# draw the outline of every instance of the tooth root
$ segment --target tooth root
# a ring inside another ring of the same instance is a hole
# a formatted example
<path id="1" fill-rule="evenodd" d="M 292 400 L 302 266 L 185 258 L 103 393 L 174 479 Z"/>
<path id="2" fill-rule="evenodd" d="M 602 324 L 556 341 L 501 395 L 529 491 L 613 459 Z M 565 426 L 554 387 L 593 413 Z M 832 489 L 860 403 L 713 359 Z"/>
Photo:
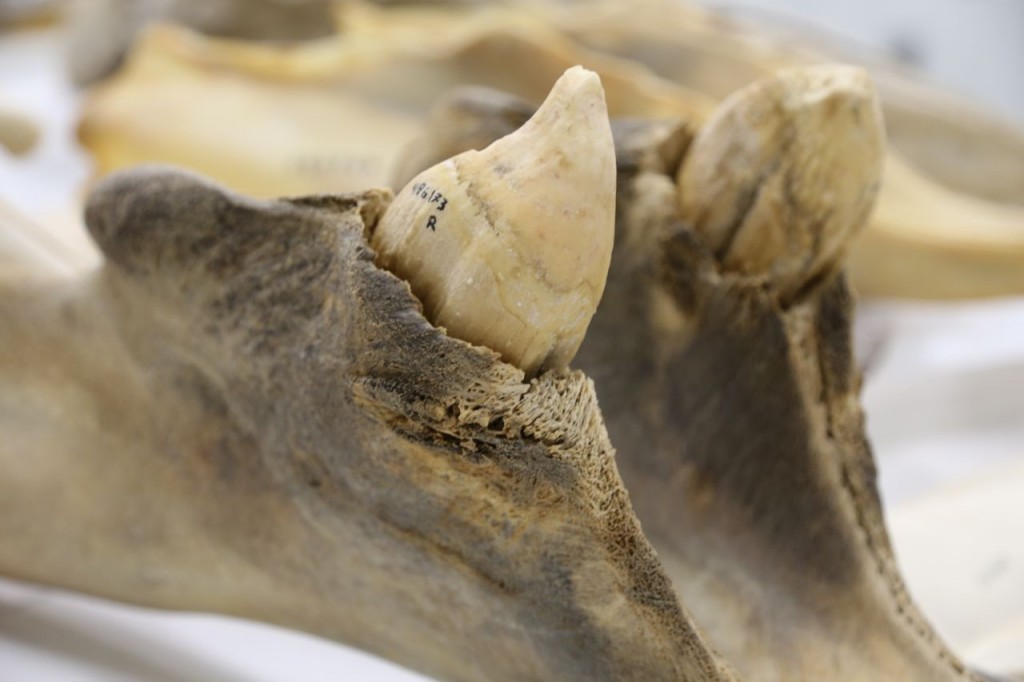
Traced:
<path id="1" fill-rule="evenodd" d="M 452 336 L 496 350 L 504 360 L 521 368 L 529 376 L 542 369 L 565 367 L 575 355 L 603 292 L 614 238 L 615 154 L 603 91 L 598 75 L 576 66 L 562 75 L 539 110 L 519 129 L 480 151 L 465 152 L 423 171 L 398 193 L 370 238 L 380 264 L 407 280 L 424 307 L 425 316 Z"/>
<path id="2" fill-rule="evenodd" d="M 884 154 L 884 131 L 878 100 L 872 83 L 864 70 L 848 66 L 827 65 L 783 71 L 741 90 L 725 100 L 698 133 L 680 169 L 678 180 L 682 217 L 703 234 L 725 269 L 752 275 L 766 275 L 782 296 L 789 296 L 837 262 L 850 238 L 865 224 L 873 206 L 881 178 Z"/>

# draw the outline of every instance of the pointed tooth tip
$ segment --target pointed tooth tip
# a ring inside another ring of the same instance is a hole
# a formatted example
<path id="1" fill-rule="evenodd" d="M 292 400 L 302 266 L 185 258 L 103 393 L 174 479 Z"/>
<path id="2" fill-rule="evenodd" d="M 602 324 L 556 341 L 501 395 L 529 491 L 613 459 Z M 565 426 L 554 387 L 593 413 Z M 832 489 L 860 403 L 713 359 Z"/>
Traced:
<path id="1" fill-rule="evenodd" d="M 580 65 L 576 65 L 567 69 L 559 79 L 559 81 L 564 81 L 584 84 L 591 84 L 600 85 L 600 78 L 597 73 Z"/>
<path id="2" fill-rule="evenodd" d="M 567 98 L 580 99 L 587 97 L 599 98 L 603 107 L 604 101 L 604 90 L 598 74 L 581 66 L 574 66 L 565 71 L 554 84 L 548 96 L 547 100 Z"/>

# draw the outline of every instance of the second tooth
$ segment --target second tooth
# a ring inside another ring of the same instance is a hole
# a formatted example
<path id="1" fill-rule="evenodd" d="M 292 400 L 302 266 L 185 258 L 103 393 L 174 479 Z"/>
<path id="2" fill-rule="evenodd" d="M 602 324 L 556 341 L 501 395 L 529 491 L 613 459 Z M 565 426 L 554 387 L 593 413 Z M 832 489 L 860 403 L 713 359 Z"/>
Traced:
<path id="1" fill-rule="evenodd" d="M 837 262 L 847 242 L 866 223 L 878 192 L 883 165 L 885 140 L 879 103 L 871 80 L 862 69 L 836 64 L 786 70 L 738 91 L 724 101 L 698 133 L 686 155 L 678 177 L 682 217 L 702 233 L 726 269 L 752 275 L 765 275 L 783 296 L 791 294 Z"/>

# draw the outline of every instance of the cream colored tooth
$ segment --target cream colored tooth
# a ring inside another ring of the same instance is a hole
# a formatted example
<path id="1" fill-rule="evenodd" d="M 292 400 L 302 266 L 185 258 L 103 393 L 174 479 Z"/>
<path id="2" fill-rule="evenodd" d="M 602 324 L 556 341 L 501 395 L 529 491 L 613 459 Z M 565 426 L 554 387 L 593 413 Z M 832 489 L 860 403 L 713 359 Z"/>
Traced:
<path id="1" fill-rule="evenodd" d="M 423 171 L 398 193 L 370 238 L 382 265 L 408 280 L 431 322 L 446 328 L 450 335 L 492 349 L 530 375 L 541 369 L 565 367 L 575 355 L 604 289 L 614 236 L 615 156 L 603 90 L 597 74 L 574 66 L 557 81 L 544 103 L 521 128 L 480 151 L 465 152 Z"/>
<path id="2" fill-rule="evenodd" d="M 878 100 L 872 83 L 864 70 L 835 64 L 779 71 L 776 76 L 756 82 L 726 99 L 696 136 L 679 171 L 678 182 L 683 217 L 702 233 L 727 269 L 749 274 L 765 274 L 783 296 L 789 295 L 837 262 L 847 242 L 866 222 L 874 204 L 882 174 L 884 151 L 884 132 Z"/>

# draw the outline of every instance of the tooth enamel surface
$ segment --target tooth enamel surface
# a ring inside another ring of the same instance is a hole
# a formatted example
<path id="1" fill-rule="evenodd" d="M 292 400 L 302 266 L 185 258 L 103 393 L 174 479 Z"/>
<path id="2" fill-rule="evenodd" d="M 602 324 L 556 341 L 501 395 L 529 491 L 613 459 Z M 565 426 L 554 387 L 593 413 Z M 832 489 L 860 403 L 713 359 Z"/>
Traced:
<path id="1" fill-rule="evenodd" d="M 577 351 L 605 286 L 614 235 L 615 157 L 603 90 L 596 74 L 575 66 L 558 80 L 544 103 L 523 127 L 482 150 L 462 153 L 420 173 L 398 193 L 370 238 L 380 265 L 406 279 L 423 305 L 425 315 L 436 325 L 447 329 L 448 335 L 498 351 L 504 360 L 532 375 L 541 369 L 565 367 Z"/>
<path id="2" fill-rule="evenodd" d="M 780 71 L 776 76 L 752 84 L 728 97 L 700 130 L 688 152 L 678 176 L 682 217 L 703 234 L 725 268 L 747 274 L 766 274 L 780 292 L 791 293 L 836 262 L 850 238 L 866 223 L 876 198 L 883 168 L 884 132 L 878 100 L 872 83 L 864 70 L 837 64 Z"/>

